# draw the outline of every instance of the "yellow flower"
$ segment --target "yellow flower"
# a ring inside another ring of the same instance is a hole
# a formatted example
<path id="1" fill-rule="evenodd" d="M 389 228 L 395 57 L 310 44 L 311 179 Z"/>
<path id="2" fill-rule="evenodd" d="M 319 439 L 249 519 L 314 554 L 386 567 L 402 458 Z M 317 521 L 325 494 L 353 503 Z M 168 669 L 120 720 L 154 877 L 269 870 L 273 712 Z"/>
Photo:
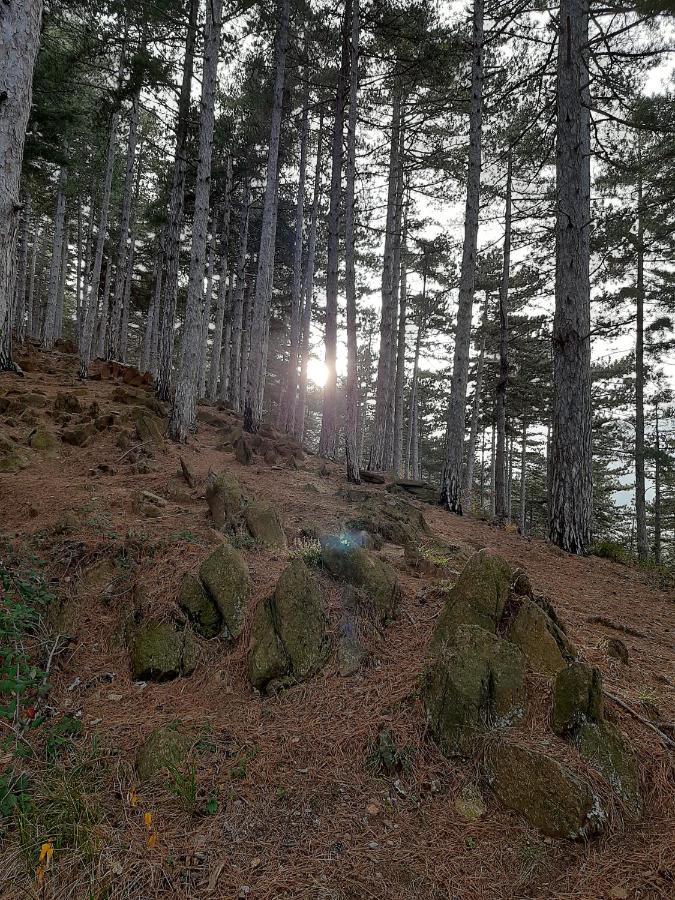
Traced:
<path id="1" fill-rule="evenodd" d="M 131 789 L 127 795 L 127 800 L 130 806 L 134 808 L 138 805 L 139 797 L 135 790 Z"/>
<path id="2" fill-rule="evenodd" d="M 157 843 L 158 837 L 156 832 L 154 832 L 147 838 L 147 849 L 154 849 Z"/>
<path id="3" fill-rule="evenodd" d="M 41 865 L 37 867 L 36 873 L 36 877 L 38 884 L 42 885 L 45 875 L 45 868 Z"/>
<path id="4" fill-rule="evenodd" d="M 152 813 L 148 812 L 147 811 L 144 815 L 144 823 L 145 827 L 149 830 L 151 828 L 152 822 Z"/>
<path id="5" fill-rule="evenodd" d="M 51 861 L 54 852 L 53 843 L 49 841 L 42 844 L 39 859 L 40 865 L 46 861 L 47 867 Z"/>

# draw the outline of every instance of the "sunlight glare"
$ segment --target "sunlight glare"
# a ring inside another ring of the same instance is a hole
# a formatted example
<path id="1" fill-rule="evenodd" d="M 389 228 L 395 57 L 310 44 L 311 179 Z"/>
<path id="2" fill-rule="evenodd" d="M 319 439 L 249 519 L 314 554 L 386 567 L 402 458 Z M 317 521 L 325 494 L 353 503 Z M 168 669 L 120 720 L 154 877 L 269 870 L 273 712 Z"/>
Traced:
<path id="1" fill-rule="evenodd" d="M 321 360 L 315 357 L 309 357 L 307 368 L 307 376 L 309 381 L 310 381 L 318 387 L 324 387 L 327 379 L 327 369 L 325 363 Z"/>

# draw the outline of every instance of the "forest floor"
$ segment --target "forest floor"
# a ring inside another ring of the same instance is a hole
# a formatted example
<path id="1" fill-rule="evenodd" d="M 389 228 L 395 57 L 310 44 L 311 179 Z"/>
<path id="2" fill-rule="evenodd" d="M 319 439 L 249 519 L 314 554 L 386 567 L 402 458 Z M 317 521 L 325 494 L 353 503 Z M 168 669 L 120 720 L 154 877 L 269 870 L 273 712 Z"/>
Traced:
<path id="1" fill-rule="evenodd" d="M 632 741 L 640 762 L 644 807 L 641 822 L 630 823 L 614 803 L 604 835 L 586 843 L 546 839 L 484 791 L 486 813 L 468 822 L 454 806 L 464 784 L 479 777 L 479 762 L 449 763 L 430 740 L 417 688 L 431 631 L 441 605 L 429 579 L 409 570 L 401 549 L 387 544 L 382 551 L 397 569 L 402 588 L 401 614 L 385 633 L 370 641 L 370 662 L 355 677 L 341 677 L 333 660 L 317 678 L 270 698 L 257 695 L 246 679 L 247 632 L 232 648 L 218 640 L 200 641 L 200 660 L 194 675 L 162 684 L 133 682 L 124 635 L 133 616 L 172 618 L 182 574 L 193 570 L 223 538 L 209 523 L 203 485 L 209 470 L 234 472 L 249 494 L 276 504 L 291 546 L 308 525 L 322 532 L 337 528 L 351 512 L 343 470 L 308 454 L 298 467 L 241 464 L 218 447 L 233 414 L 201 406 L 199 431 L 183 449 L 167 441 L 146 457 L 118 446 L 118 428 L 102 429 L 82 448 L 59 443 L 52 457 L 26 449 L 28 467 L 0 477 L 1 562 L 42 572 L 59 601 L 41 648 L 43 667 L 53 647 L 48 694 L 39 711 L 51 717 L 16 741 L 31 749 L 19 755 L 0 748 L 0 766 L 25 770 L 34 802 L 0 837 L 0 898 L 18 898 L 311 898 L 315 900 L 448 900 L 452 898 L 667 898 L 675 892 L 675 785 L 672 755 L 646 720 L 672 735 L 675 718 L 675 591 L 653 574 L 597 557 L 577 558 L 472 517 L 458 518 L 430 505 L 418 504 L 435 534 L 463 549 L 491 548 L 527 571 L 535 588 L 550 598 L 582 657 L 602 670 L 605 688 L 642 716 L 643 722 L 609 699 L 606 713 Z M 75 392 L 83 406 L 96 400 L 102 414 L 126 412 L 113 395 L 121 381 L 77 381 L 75 355 L 32 353 L 25 377 L 0 376 L 0 396 L 43 395 L 26 415 L 0 417 L 0 432 L 25 448 L 36 423 L 58 433 L 47 412 L 59 392 Z M 154 789 L 140 788 L 133 769 L 136 750 L 154 728 L 177 721 L 195 727 L 203 736 L 198 762 L 191 774 Z M 253 545 L 242 547 L 254 581 L 254 601 L 269 595 L 290 554 Z M 382 728 L 389 730 L 411 764 L 389 778 L 373 772 L 366 762 Z M 45 753 L 50 727 L 66 714 L 82 721 L 82 734 Z M 134 493 L 143 490 L 168 498 L 156 518 L 134 512 Z M 605 637 L 621 637 L 630 652 L 627 666 L 605 654 L 601 642 Z M 36 875 L 37 849 L 50 840 L 57 848 L 44 876 Z M 197 488 L 179 490 L 181 453 L 198 474 Z M 338 589 L 327 578 L 321 582 L 329 611 L 339 604 Z"/>

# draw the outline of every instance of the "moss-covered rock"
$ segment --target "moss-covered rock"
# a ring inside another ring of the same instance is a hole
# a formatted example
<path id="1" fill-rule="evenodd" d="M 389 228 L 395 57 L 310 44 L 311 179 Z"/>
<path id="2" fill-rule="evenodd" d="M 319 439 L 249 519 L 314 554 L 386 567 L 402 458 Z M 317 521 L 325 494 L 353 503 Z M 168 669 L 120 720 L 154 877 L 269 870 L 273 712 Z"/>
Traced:
<path id="1" fill-rule="evenodd" d="M 0 434 L 0 473 L 13 474 L 27 467 L 30 463 L 29 455 L 18 445 L 6 436 Z"/>
<path id="2" fill-rule="evenodd" d="M 357 588 L 363 597 L 365 608 L 379 625 L 385 625 L 396 618 L 399 598 L 399 589 L 397 577 L 391 566 L 354 543 L 349 535 L 326 536 L 321 539 L 321 557 L 323 566 L 333 577 L 341 579 Z"/>
<path id="3" fill-rule="evenodd" d="M 368 496 L 356 515 L 345 524 L 348 530 L 363 530 L 380 537 L 385 541 L 402 546 L 420 541 L 425 536 L 431 535 L 431 531 L 422 513 L 408 502 L 387 496 Z"/>
<path id="4" fill-rule="evenodd" d="M 234 444 L 234 449 L 235 457 L 240 464 L 246 466 L 251 465 L 253 454 L 253 450 L 250 441 L 242 434 Z"/>
<path id="5" fill-rule="evenodd" d="M 250 596 L 252 586 L 247 564 L 242 555 L 229 544 L 223 544 L 201 564 L 199 575 L 202 582 L 218 609 L 231 638 L 235 639 L 240 635 L 244 623 L 246 606 Z"/>
<path id="6" fill-rule="evenodd" d="M 620 638 L 604 638 L 600 645 L 602 650 L 606 653 L 606 655 L 619 661 L 624 665 L 628 665 L 629 659 L 629 653 L 625 643 Z"/>
<path id="7" fill-rule="evenodd" d="M 338 635 L 337 654 L 338 670 L 341 676 L 348 677 L 358 672 L 366 655 L 362 640 L 361 631 L 357 619 L 351 615 L 345 614 L 340 624 Z"/>
<path id="8" fill-rule="evenodd" d="M 485 815 L 486 809 L 486 805 L 481 792 L 478 786 L 471 783 L 464 785 L 456 798 L 454 802 L 455 809 L 460 817 L 467 821 L 477 821 Z"/>
<path id="9" fill-rule="evenodd" d="M 134 423 L 138 439 L 144 444 L 153 444 L 157 445 L 163 443 L 165 428 L 162 420 L 152 413 L 146 408 L 139 406 L 135 406 L 131 412 L 131 416 Z"/>
<path id="10" fill-rule="evenodd" d="M 62 412 L 75 413 L 81 411 L 81 405 L 79 399 L 74 393 L 64 392 L 59 392 L 56 397 L 54 403 L 54 408 L 55 412 Z"/>
<path id="11" fill-rule="evenodd" d="M 300 559 L 295 559 L 282 574 L 270 599 L 259 605 L 253 624 L 248 666 L 250 682 L 261 691 L 277 689 L 286 685 L 306 680 L 319 671 L 326 662 L 330 649 L 327 618 L 324 612 L 318 587 L 310 571 Z"/>
<path id="12" fill-rule="evenodd" d="M 523 714 L 526 700 L 524 678 L 524 662 L 521 652 L 516 646 L 477 626 L 463 625 L 458 627 L 453 644 L 441 647 L 423 675 L 423 697 L 431 731 L 442 752 L 449 756 L 468 756 L 474 750 L 476 737 L 488 729 L 508 725 Z"/>
<path id="13" fill-rule="evenodd" d="M 434 652 L 444 646 L 452 645 L 457 628 L 462 625 L 475 625 L 495 634 L 508 599 L 512 573 L 509 564 L 499 556 L 491 554 L 486 550 L 480 550 L 469 559 L 456 582 L 450 590 L 432 636 L 431 648 Z"/>
<path id="14" fill-rule="evenodd" d="M 44 457 L 51 458 L 58 456 L 58 442 L 52 433 L 43 428 L 38 428 L 31 434 L 28 442 L 30 447 Z"/>
<path id="15" fill-rule="evenodd" d="M 240 515 L 245 498 L 240 483 L 232 473 L 222 472 L 218 474 L 211 473 L 207 479 L 206 492 L 206 499 L 214 526 L 220 528 L 226 525 L 231 525 Z"/>
<path id="16" fill-rule="evenodd" d="M 597 769 L 613 789 L 624 805 L 630 817 L 637 820 L 640 816 L 642 807 L 637 762 L 635 756 L 627 739 L 615 726 L 607 722 L 585 721 L 576 732 L 575 742 L 581 756 L 590 765 Z"/>
<path id="17" fill-rule="evenodd" d="M 85 446 L 90 443 L 96 432 L 95 426 L 91 423 L 80 423 L 64 429 L 61 432 L 61 438 L 63 442 L 72 446 L 81 447 Z"/>
<path id="18" fill-rule="evenodd" d="M 247 528 L 252 537 L 269 547 L 283 549 L 287 548 L 287 542 L 279 514 L 275 507 L 264 501 L 250 503 L 245 510 L 245 519 Z"/>
<path id="19" fill-rule="evenodd" d="M 520 647 L 525 655 L 532 670 L 541 675 L 552 676 L 562 670 L 575 655 L 574 649 L 566 636 L 555 620 L 538 604 L 532 600 L 524 598 L 505 632 L 505 636 Z"/>
<path id="20" fill-rule="evenodd" d="M 553 701 L 551 723 L 553 731 L 560 736 L 574 731 L 585 722 L 600 722 L 603 718 L 602 676 L 599 670 L 580 662 L 574 662 L 560 671 L 556 677 L 553 687 L 552 697 Z"/>
<path id="21" fill-rule="evenodd" d="M 534 826 L 548 836 L 559 838 L 579 839 L 601 830 L 604 817 L 598 800 L 594 795 L 589 785 L 556 761 L 541 753 L 530 750 L 518 745 L 504 742 L 493 746 L 488 753 L 487 770 L 492 789 L 503 805 L 522 815 Z"/>
<path id="22" fill-rule="evenodd" d="M 179 605 L 186 612 L 196 632 L 206 638 L 212 638 L 223 632 L 224 624 L 220 612 L 204 588 L 200 580 L 194 576 L 188 574 L 182 579 L 178 599 Z"/>
<path id="23" fill-rule="evenodd" d="M 166 623 L 153 623 L 141 627 L 133 640 L 131 652 L 132 677 L 137 680 L 166 681 L 184 675 L 190 675 L 196 667 L 198 648 L 193 636 L 189 631 L 178 631 L 174 625 Z"/>
<path id="24" fill-rule="evenodd" d="M 193 742 L 191 737 L 182 733 L 175 727 L 168 726 L 154 730 L 139 749 L 136 758 L 136 769 L 141 782 L 147 782 L 163 771 L 172 772 L 182 769 L 188 759 Z"/>

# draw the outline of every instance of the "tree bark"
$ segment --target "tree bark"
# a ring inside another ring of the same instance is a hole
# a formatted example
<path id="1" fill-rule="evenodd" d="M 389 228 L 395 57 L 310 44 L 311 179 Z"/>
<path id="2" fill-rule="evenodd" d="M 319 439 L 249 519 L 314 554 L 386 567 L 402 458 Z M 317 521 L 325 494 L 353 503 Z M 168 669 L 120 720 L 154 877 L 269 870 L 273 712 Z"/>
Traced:
<path id="1" fill-rule="evenodd" d="M 97 358 L 102 359 L 105 357 L 105 343 L 108 329 L 109 309 L 109 304 L 112 282 L 112 273 L 113 269 L 111 248 L 109 241 L 108 248 L 108 252 L 105 258 L 105 271 L 103 288 L 101 296 L 100 315 L 98 311 L 98 295 L 95 299 L 96 307 L 96 315 L 98 315 L 96 337 L 96 347 L 95 354 Z"/>
<path id="2" fill-rule="evenodd" d="M 389 371 L 391 376 L 389 388 L 385 434 L 385 467 L 388 471 L 394 468 L 395 424 L 396 388 L 398 349 L 398 343 L 401 261 L 404 177 L 403 166 L 405 137 L 404 114 L 402 109 L 399 143 L 395 216 L 394 244 L 393 255 L 393 273 L 391 307 L 391 334 Z"/>
<path id="3" fill-rule="evenodd" d="M 220 355 L 220 383 L 218 389 L 218 398 L 223 402 L 227 402 L 229 395 L 229 384 L 231 368 L 232 334 L 232 315 L 234 291 L 234 268 L 231 268 L 229 274 L 229 283 L 227 290 L 226 311 L 222 343 L 222 349 Z"/>
<path id="4" fill-rule="evenodd" d="M 26 322 L 26 335 L 31 339 L 34 334 L 34 323 L 36 290 L 37 266 L 43 235 L 43 230 L 39 228 L 38 222 L 36 220 L 33 241 L 31 253 L 30 270 L 28 280 L 27 313 Z"/>
<path id="5" fill-rule="evenodd" d="M 155 330 L 156 318 L 158 314 L 159 302 L 159 298 L 161 295 L 161 290 L 163 266 L 163 258 L 160 250 L 158 259 L 155 265 L 153 276 L 153 282 L 154 286 L 152 299 L 148 311 L 144 336 L 140 368 L 142 372 L 152 372 L 152 365 L 153 341 Z"/>
<path id="6" fill-rule="evenodd" d="M 369 465 L 370 470 L 383 470 L 386 466 L 387 423 L 390 405 L 391 377 L 391 348 L 393 340 L 393 319 L 394 254 L 396 223 L 396 201 L 397 197 L 400 139 L 401 99 L 400 88 L 394 88 L 392 111 L 387 204 L 381 297 L 380 344 L 379 350 L 373 437 Z"/>
<path id="7" fill-rule="evenodd" d="M 319 455 L 328 458 L 334 458 L 336 451 L 337 432 L 336 407 L 337 375 L 336 370 L 337 338 L 338 288 L 340 209 L 343 156 L 343 139 L 345 94 L 349 63 L 349 36 L 351 12 L 351 1 L 346 0 L 342 31 L 341 63 L 337 83 L 331 154 L 332 160 L 328 223 L 325 342 L 325 356 L 326 378 L 323 393 L 322 419 L 319 446 Z"/>
<path id="8" fill-rule="evenodd" d="M 303 232 L 307 159 L 307 149 L 309 129 L 309 80 L 307 80 L 304 94 L 300 143 L 300 160 L 296 206 L 294 251 L 293 260 L 293 277 L 291 297 L 291 310 L 289 352 L 279 416 L 279 427 L 286 432 L 292 432 L 298 376 L 298 363 L 300 336 L 303 276 L 302 269 Z"/>
<path id="9" fill-rule="evenodd" d="M 56 319 L 54 332 L 56 340 L 61 339 L 63 334 L 63 318 L 65 303 L 65 289 L 68 269 L 69 233 L 69 224 L 66 219 L 63 235 L 63 243 L 61 251 L 61 269 L 59 279 L 58 296 L 56 314 Z"/>
<path id="10" fill-rule="evenodd" d="M 460 280 L 452 382 L 448 419 L 449 426 L 445 465 L 442 477 L 441 503 L 455 513 L 462 514 L 462 501 L 461 480 L 465 432 L 466 402 L 472 317 L 479 217 L 482 129 L 483 62 L 483 0 L 474 0 L 473 23 L 472 79 L 470 117 L 470 138 L 464 240 Z"/>
<path id="11" fill-rule="evenodd" d="M 496 414 L 497 434 L 496 457 L 495 512 L 498 523 L 504 523 L 506 516 L 505 453 L 506 431 L 506 406 L 509 372 L 508 349 L 508 299 L 510 272 L 511 240 L 511 226 L 512 212 L 511 208 L 512 186 L 512 151 L 509 146 L 507 161 L 506 203 L 505 208 L 505 228 L 502 275 L 499 294 L 499 371 L 496 389 Z"/>
<path id="12" fill-rule="evenodd" d="M 199 0 L 190 0 L 188 25 L 181 87 L 176 124 L 176 144 L 165 243 L 165 268 L 159 316 L 159 349 L 157 392 L 159 399 L 166 401 L 170 400 L 175 336 L 175 320 L 184 207 L 185 178 L 187 161 L 186 151 L 194 60 L 194 56 Z"/>
<path id="13" fill-rule="evenodd" d="M 202 296 L 209 213 L 210 189 L 215 112 L 215 100 L 222 20 L 222 0 L 211 0 L 206 9 L 206 20 L 204 30 L 204 50 L 199 135 L 199 143 L 190 268 L 183 338 L 183 352 L 169 424 L 169 435 L 174 441 L 185 442 L 195 422 L 197 396 L 199 377 Z"/>
<path id="14" fill-rule="evenodd" d="M 346 16 L 351 5 L 350 77 L 346 173 L 345 242 L 347 339 L 348 358 L 345 441 L 347 480 L 358 485 L 361 480 L 357 438 L 359 397 L 358 382 L 357 309 L 355 261 L 355 179 L 359 44 L 359 0 L 347 0 L 345 14 Z"/>
<path id="15" fill-rule="evenodd" d="M 276 37 L 276 70 L 267 167 L 267 176 L 263 208 L 260 245 L 258 257 L 258 271 L 250 335 L 250 346 L 262 348 L 265 340 L 266 323 L 271 300 L 272 282 L 270 271 L 274 257 L 276 208 L 278 200 L 278 187 L 279 169 L 278 165 L 282 115 L 289 19 L 289 0 L 280 0 L 279 21 Z M 263 355 L 256 353 L 251 356 L 248 367 L 244 406 L 244 426 L 247 431 L 257 432 L 262 419 L 261 387 L 266 375 L 263 364 Z"/>
<path id="16" fill-rule="evenodd" d="M 43 0 L 26 3 L 21 0 L 4 2 L 0 19 L 0 158 L 3 162 L 0 166 L 0 371 L 6 370 L 19 371 L 12 359 L 12 308 L 14 291 L 16 240 L 20 209 L 19 194 L 25 137 L 32 97 L 33 70 L 39 44 Z"/>
<path id="17" fill-rule="evenodd" d="M 201 398 L 206 396 L 206 385 L 208 350 L 208 341 L 213 295 L 213 288 L 217 243 L 217 216 L 214 216 L 212 222 L 212 231 L 211 240 L 208 250 L 207 274 L 202 307 L 199 368 L 198 389 L 197 396 Z"/>
<path id="18" fill-rule="evenodd" d="M 588 87 L 588 8 L 582 0 L 561 0 L 558 58 L 557 115 L 558 120 L 556 154 L 557 186 L 555 312 L 553 331 L 553 386 L 551 459 L 552 479 L 551 540 L 567 552 L 581 554 L 588 549 L 591 538 L 592 495 L 592 428 L 590 338 L 590 93 Z"/>
<path id="19" fill-rule="evenodd" d="M 221 234 L 221 254 L 220 277 L 218 289 L 215 321 L 215 325 L 210 364 L 208 390 L 207 395 L 209 400 L 215 401 L 218 393 L 218 382 L 221 369 L 221 358 L 223 339 L 223 332 L 228 294 L 228 262 L 231 207 L 230 197 L 232 177 L 232 157 L 228 154 L 226 173 L 225 194 Z"/>

